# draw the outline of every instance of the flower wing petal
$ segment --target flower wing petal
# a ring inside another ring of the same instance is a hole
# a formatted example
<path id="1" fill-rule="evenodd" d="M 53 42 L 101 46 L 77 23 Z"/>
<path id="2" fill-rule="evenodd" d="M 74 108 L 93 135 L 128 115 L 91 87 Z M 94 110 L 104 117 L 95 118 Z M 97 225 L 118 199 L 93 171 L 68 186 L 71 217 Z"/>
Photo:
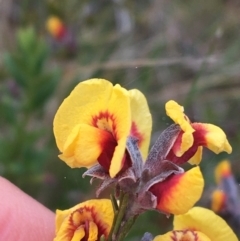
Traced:
<path id="1" fill-rule="evenodd" d="M 178 215 L 174 217 L 174 229 L 181 230 L 187 229 L 196 230 L 201 232 L 207 235 L 210 239 L 211 240 L 224 241 L 229 240 L 234 241 L 238 241 L 237 237 L 236 236 L 231 229 L 223 219 L 216 215 L 213 211 L 200 207 L 194 207 L 185 214 L 181 215 Z"/>
<path id="2" fill-rule="evenodd" d="M 117 140 L 118 144 L 115 149 L 111 162 L 109 173 L 111 177 L 115 177 L 116 175 L 121 169 L 124 164 L 123 162 L 123 158 L 126 148 L 126 144 L 128 135 L 130 134 L 131 122 L 130 102 L 129 98 L 128 91 L 124 89 L 119 85 L 115 85 L 113 89 L 113 91 L 110 101 L 109 99 L 108 109 L 110 113 L 114 113 L 115 126 L 113 122 L 113 128 L 115 135 L 115 139 Z"/>
<path id="3" fill-rule="evenodd" d="M 232 148 L 228 141 L 226 136 L 222 129 L 217 126 L 211 124 L 201 123 L 194 123 L 192 124 L 193 128 L 197 131 L 193 134 L 196 134 L 195 138 L 197 139 L 196 141 L 200 144 L 205 146 L 215 153 L 217 154 L 223 151 L 227 152 L 229 155 L 232 151 Z"/>
<path id="4" fill-rule="evenodd" d="M 144 160 L 146 159 L 148 152 L 152 127 L 152 117 L 150 113 L 146 98 L 145 97 L 141 92 L 136 89 L 134 89 L 129 91 L 130 100 L 131 112 L 132 126 L 131 131 L 131 135 L 137 137 L 139 146 Z"/>
<path id="5" fill-rule="evenodd" d="M 203 189 L 204 184 L 204 180 L 201 172 L 199 167 L 195 167 L 186 172 L 171 176 L 162 182 L 156 184 L 149 189 L 154 195 L 158 197 L 157 209 L 166 213 L 180 214 L 185 213 L 198 201 L 201 196 Z"/>
<path id="6" fill-rule="evenodd" d="M 109 133 L 100 129 L 85 124 L 81 124 L 74 127 L 72 131 L 67 138 L 62 150 L 64 152 L 58 157 L 66 162 L 69 166 L 73 168 L 78 167 L 91 167 L 97 163 L 97 159 L 105 147 L 106 149 L 106 144 L 111 137 Z"/>

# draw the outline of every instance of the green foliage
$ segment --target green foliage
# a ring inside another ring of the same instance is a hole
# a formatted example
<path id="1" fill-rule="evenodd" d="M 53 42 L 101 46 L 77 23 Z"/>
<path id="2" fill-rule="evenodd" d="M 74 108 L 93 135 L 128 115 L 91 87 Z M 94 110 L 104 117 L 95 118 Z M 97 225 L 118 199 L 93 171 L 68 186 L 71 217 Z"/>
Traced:
<path id="1" fill-rule="evenodd" d="M 38 38 L 33 28 L 29 28 L 25 29 L 18 30 L 17 36 L 16 51 L 12 54 L 6 53 L 4 57 L 4 62 L 7 69 L 16 82 L 23 91 L 22 97 L 24 100 L 24 109 L 30 112 L 33 112 L 43 107 L 49 99 L 53 93 L 59 80 L 60 74 L 57 69 L 51 70 L 47 69 L 46 62 L 49 55 L 49 51 L 48 47 L 44 41 Z"/>
<path id="2" fill-rule="evenodd" d="M 28 187 L 32 190 L 38 186 L 40 182 L 39 177 L 43 174 L 46 163 L 52 150 L 48 148 L 48 143 L 50 143 L 52 138 L 51 132 L 51 125 L 45 128 L 44 123 L 46 109 L 52 95 L 56 89 L 60 76 L 60 72 L 57 68 L 51 69 L 47 66 L 49 54 L 49 49 L 45 41 L 40 39 L 33 28 L 22 29 L 17 32 L 16 47 L 13 53 L 7 52 L 4 56 L 4 64 L 7 70 L 9 78 L 3 82 L 0 89 L 1 99 L 0 105 L 1 117 L 0 154 L 2 169 L 0 166 L 0 174 L 5 176 L 18 183 L 24 189 L 28 189 Z M 20 178 L 23 176 L 27 177 L 24 179 Z M 31 187 L 28 186 L 31 182 Z"/>

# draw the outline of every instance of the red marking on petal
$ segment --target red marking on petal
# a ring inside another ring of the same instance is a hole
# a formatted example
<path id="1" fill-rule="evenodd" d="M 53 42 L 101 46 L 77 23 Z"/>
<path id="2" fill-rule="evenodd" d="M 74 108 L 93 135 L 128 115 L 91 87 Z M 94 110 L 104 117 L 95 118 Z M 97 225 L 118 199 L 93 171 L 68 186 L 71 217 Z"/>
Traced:
<path id="1" fill-rule="evenodd" d="M 97 210 L 95 210 L 95 207 L 91 206 L 93 207 L 84 206 L 72 212 L 69 218 L 69 236 L 72 237 L 73 237 L 75 230 L 76 230 L 80 227 L 83 227 L 85 232 L 85 235 L 82 241 L 87 241 L 89 236 L 89 222 L 91 221 L 95 223 L 98 228 L 98 239 L 96 240 L 100 240 L 100 238 L 103 234 L 104 235 L 106 239 L 108 236 L 108 227 L 104 224 L 100 218 Z M 78 213 L 83 216 L 80 218 L 83 220 L 74 220 L 74 216 L 77 212 Z"/>
<path id="2" fill-rule="evenodd" d="M 122 160 L 122 166 L 121 170 L 119 174 L 120 174 L 124 171 L 132 166 L 132 162 L 129 154 L 126 150 Z"/>
<path id="3" fill-rule="evenodd" d="M 107 111 L 103 112 L 99 112 L 99 114 L 92 117 L 92 125 L 97 128 L 103 130 L 103 136 L 99 137 L 101 138 L 100 143 L 101 146 L 103 151 L 98 158 L 98 161 L 101 166 L 108 172 L 110 167 L 111 162 L 115 149 L 117 145 L 116 128 L 116 122 L 114 116 Z"/>
<path id="4" fill-rule="evenodd" d="M 117 134 L 116 131 L 116 126 L 117 128 L 116 121 L 114 115 L 108 112 L 109 111 L 103 111 L 105 112 L 100 111 L 99 114 L 92 117 L 92 124 L 93 126 L 106 131 L 111 132 L 115 139 L 118 140 Z M 102 120 L 104 120 L 106 121 L 106 125 L 102 126 L 100 126 L 98 122 Z M 111 122 L 111 126 L 110 124 L 109 122 Z"/>
<path id="5" fill-rule="evenodd" d="M 161 203 L 161 199 L 166 195 L 168 195 L 168 193 L 171 187 L 176 185 L 180 180 L 182 176 L 184 173 L 183 174 L 179 174 L 177 175 L 173 174 L 171 175 L 163 181 L 155 184 L 149 189 L 150 192 L 157 197 L 157 201 L 158 205 Z M 177 203 L 177 200 L 176 201 Z"/>
<path id="6" fill-rule="evenodd" d="M 172 148 L 169 152 L 166 158 L 168 160 L 176 164 L 180 165 L 186 162 L 192 158 L 195 154 L 196 153 L 199 146 L 206 146 L 206 141 L 205 136 L 207 132 L 206 129 L 202 128 L 200 124 L 199 126 L 200 127 L 196 129 L 194 128 L 195 124 L 199 124 L 198 123 L 194 123 L 194 126 L 192 123 L 192 127 L 196 130 L 193 134 L 194 141 L 192 147 L 189 148 L 181 157 L 177 157 L 175 154 L 176 150 L 180 148 L 182 140 L 183 131 L 181 131 L 176 140 Z"/>
<path id="7" fill-rule="evenodd" d="M 61 27 L 60 25 L 56 31 L 56 34 L 55 35 L 56 39 L 61 40 L 66 36 L 67 32 L 66 27 L 63 25 L 61 25 Z"/>
<path id="8" fill-rule="evenodd" d="M 104 138 L 101 139 L 102 152 L 98 158 L 98 161 L 101 166 L 108 172 L 110 167 L 111 162 L 115 149 L 117 145 L 117 142 L 109 132 L 104 132 Z"/>
<path id="9" fill-rule="evenodd" d="M 185 230 L 174 230 L 172 231 L 173 235 L 174 236 L 171 236 L 172 241 L 195 241 L 199 241 L 199 239 L 197 233 L 192 230 L 187 229 Z M 178 235 L 179 233 L 183 235 L 182 236 L 179 240 Z M 189 235 L 187 234 L 191 234 L 193 236 L 187 236 Z M 193 237 L 195 239 L 193 240 L 192 237 Z"/>
<path id="10" fill-rule="evenodd" d="M 192 126 L 195 131 L 193 134 L 194 139 L 194 143 L 198 145 L 199 146 L 207 146 L 207 142 L 205 137 L 208 132 L 204 126 L 199 123 L 193 123 Z"/>
<path id="11" fill-rule="evenodd" d="M 141 144 L 144 139 L 143 134 L 139 132 L 137 125 L 135 122 L 132 122 L 131 131 L 130 130 L 131 136 L 132 136 L 136 137 L 138 140 L 138 145 L 141 146 Z"/>

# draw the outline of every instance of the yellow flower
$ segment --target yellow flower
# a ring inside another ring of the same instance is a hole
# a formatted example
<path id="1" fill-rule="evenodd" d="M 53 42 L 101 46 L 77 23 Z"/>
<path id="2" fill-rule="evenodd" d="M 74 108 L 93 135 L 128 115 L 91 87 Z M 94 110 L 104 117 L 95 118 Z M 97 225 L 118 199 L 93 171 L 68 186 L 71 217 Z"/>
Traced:
<path id="1" fill-rule="evenodd" d="M 46 25 L 46 27 L 50 34 L 57 39 L 61 39 L 66 33 L 66 28 L 62 21 L 57 17 L 56 16 L 52 16 L 48 18 Z"/>
<path id="2" fill-rule="evenodd" d="M 172 148 L 167 157 L 168 159 L 177 164 L 181 164 L 188 161 L 192 164 L 199 164 L 201 160 L 202 156 L 202 146 L 206 147 L 217 154 L 223 151 L 225 151 L 230 154 L 233 151 L 227 139 L 225 134 L 222 129 L 216 126 L 211 124 L 201 123 L 191 123 L 188 117 L 184 113 L 184 108 L 174 101 L 171 100 L 167 102 L 165 107 L 167 115 L 177 124 L 181 127 L 182 130 L 178 136 Z"/>
<path id="3" fill-rule="evenodd" d="M 90 200 L 79 204 L 67 210 L 61 211 L 57 209 L 56 216 L 56 235 L 54 241 L 82 241 L 80 240 L 96 241 L 100 240 L 100 237 L 104 235 L 105 239 L 108 237 L 112 224 L 114 215 L 112 207 L 111 201 L 107 199 L 101 199 L 97 200 Z"/>
<path id="4" fill-rule="evenodd" d="M 225 178 L 226 178 L 232 175 L 231 166 L 230 162 L 228 160 L 224 160 L 220 162 L 215 169 L 215 175 L 216 183 L 219 184 L 220 184 L 220 183 L 224 177 Z"/>
<path id="5" fill-rule="evenodd" d="M 211 200 L 211 209 L 215 212 L 217 213 L 220 212 L 226 208 L 225 206 L 226 204 L 227 198 L 225 192 L 223 190 L 219 190 L 217 189 L 212 193 Z"/>
<path id="6" fill-rule="evenodd" d="M 62 154 L 58 156 L 72 168 L 79 167 L 85 167 L 89 168 L 99 163 L 111 177 L 115 177 L 122 169 L 131 166 L 130 159 L 126 152 L 126 142 L 129 135 L 133 136 L 137 138 L 139 147 L 144 159 L 146 158 L 148 151 L 152 124 L 151 115 L 148 108 L 147 102 L 143 94 L 137 90 L 132 90 L 128 91 L 117 84 L 114 87 L 109 81 L 102 79 L 90 79 L 78 84 L 68 97 L 63 101 L 56 114 L 54 120 L 54 133 L 57 145 Z"/>
<path id="7" fill-rule="evenodd" d="M 231 229 L 224 220 L 215 214 L 214 212 L 204 208 L 198 207 L 194 207 L 185 214 L 175 216 L 174 219 L 173 228 L 174 230 L 163 235 L 156 236 L 153 241 L 196 241 L 238 241 L 236 236 Z"/>

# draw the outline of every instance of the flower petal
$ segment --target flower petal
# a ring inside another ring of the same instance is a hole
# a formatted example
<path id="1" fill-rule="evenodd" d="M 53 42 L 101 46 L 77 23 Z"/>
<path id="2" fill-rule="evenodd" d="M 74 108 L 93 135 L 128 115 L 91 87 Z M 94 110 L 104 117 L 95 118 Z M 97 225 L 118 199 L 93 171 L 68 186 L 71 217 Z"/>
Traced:
<path id="1" fill-rule="evenodd" d="M 63 23 L 59 18 L 55 16 L 50 16 L 52 17 L 48 18 L 46 25 L 46 27 L 50 34 L 58 39 L 61 39 L 63 37 L 67 30 L 66 29 L 66 28 Z"/>
<path id="2" fill-rule="evenodd" d="M 222 161 L 216 166 L 215 171 L 215 179 L 217 184 L 221 184 L 220 183 L 223 177 L 224 178 L 229 177 L 232 173 L 231 169 L 231 165 L 229 161 L 228 160 L 224 160 Z"/>
<path id="3" fill-rule="evenodd" d="M 217 126 L 211 124 L 201 123 L 192 123 L 192 127 L 195 129 L 194 138 L 199 145 L 201 145 L 205 146 L 215 153 L 217 154 L 223 151 L 227 152 L 229 155 L 232 151 L 232 148 L 228 141 L 226 136 L 222 129 Z"/>
<path id="4" fill-rule="evenodd" d="M 199 167 L 195 167 L 184 173 L 170 176 L 165 180 L 152 186 L 149 191 L 151 191 L 158 198 L 158 202 L 157 209 L 163 212 L 167 213 L 180 214 L 185 213 L 198 201 L 201 196 L 203 190 L 204 182 L 201 172 Z"/>
<path id="5" fill-rule="evenodd" d="M 220 190 L 216 190 L 212 193 L 211 204 L 211 209 L 215 212 L 221 212 L 225 206 L 226 202 L 226 193 L 225 195 L 224 191 Z"/>
<path id="6" fill-rule="evenodd" d="M 146 98 L 145 97 L 141 92 L 136 89 L 134 89 L 129 91 L 130 100 L 131 112 L 132 124 L 131 131 L 131 135 L 137 137 L 139 146 L 144 160 L 147 158 L 148 150 L 149 146 L 152 127 L 152 119 L 147 102 Z"/>
<path id="7" fill-rule="evenodd" d="M 109 142 L 111 143 L 112 137 L 110 133 L 91 126 L 85 124 L 81 124 L 74 127 L 72 131 L 67 138 L 62 150 L 63 152 L 59 157 L 68 164 L 71 168 L 80 167 L 90 167 L 96 164 L 97 159 L 106 146 L 106 145 L 110 145 Z"/>
<path id="8" fill-rule="evenodd" d="M 153 240 L 154 241 L 211 241 L 206 235 L 200 232 L 189 230 L 183 230 L 177 231 L 179 230 L 175 230 L 170 232 L 169 232 L 163 235 L 156 236 Z"/>
<path id="9" fill-rule="evenodd" d="M 193 145 L 193 141 L 194 141 L 192 133 L 195 131 L 192 127 L 188 118 L 184 113 L 184 109 L 182 106 L 178 105 L 178 103 L 172 100 L 170 100 L 165 104 L 166 114 L 177 124 L 179 124 L 184 133 L 183 132 L 181 144 L 179 149 L 175 152 L 175 155 L 179 157 L 183 155 L 185 151 L 186 151 Z"/>
<path id="10" fill-rule="evenodd" d="M 98 240 L 98 228 L 96 224 L 94 222 L 90 221 L 89 224 L 89 232 L 88 241 L 94 241 Z M 80 240 L 75 240 L 77 241 L 81 240 L 79 239 Z"/>
<path id="11" fill-rule="evenodd" d="M 85 235 L 85 232 L 83 227 L 82 227 L 78 229 L 74 232 L 73 238 L 72 236 L 71 241 L 79 241 L 80 240 L 81 241 Z"/>
<path id="12" fill-rule="evenodd" d="M 73 167 L 77 167 L 84 166 L 89 167 L 98 163 L 96 158 L 100 158 L 99 161 L 103 165 L 105 169 L 109 169 L 110 176 L 113 177 L 119 172 L 124 164 L 124 156 L 127 137 L 130 133 L 131 123 L 130 100 L 128 91 L 118 85 L 113 86 L 109 81 L 101 79 L 92 79 L 79 83 L 58 109 L 54 119 L 54 133 L 59 150 L 64 153 L 59 157 Z M 106 140 L 108 145 L 103 147 L 100 145 L 106 144 Z M 109 152 L 109 142 L 110 141 L 111 149 Z M 105 153 L 101 153 L 100 149 L 105 151 Z M 79 127 L 85 125 L 84 129 Z M 114 139 L 116 144 L 112 144 Z M 93 141 L 96 137 L 96 143 Z M 107 155 L 107 160 L 104 159 Z M 94 127 L 95 129 L 89 128 Z M 91 155 L 92 150 L 93 154 Z"/>
<path id="13" fill-rule="evenodd" d="M 201 146 L 199 146 L 196 152 L 193 157 L 192 157 L 188 160 L 188 164 L 189 163 L 193 165 L 199 165 L 200 161 L 201 163 L 202 157 L 203 147 Z"/>
<path id="14" fill-rule="evenodd" d="M 234 241 L 238 241 L 237 237 L 236 236 L 231 229 L 223 219 L 218 216 L 212 211 L 204 208 L 198 207 L 194 207 L 185 214 L 181 215 L 178 215 L 174 217 L 174 230 L 182 230 L 189 229 L 199 231 L 203 233 L 208 236 L 211 240 L 224 241 L 229 240 Z"/>
<path id="15" fill-rule="evenodd" d="M 61 152 L 66 141 L 73 128 L 78 124 L 83 123 L 91 125 L 92 120 L 92 116 L 96 115 L 101 110 L 105 110 L 109 99 L 112 93 L 112 89 L 113 87 L 111 83 L 105 80 L 101 79 L 93 79 L 91 80 L 83 81 L 76 86 L 70 94 L 63 102 L 60 106 L 55 116 L 54 121 L 54 132 L 56 140 L 57 146 Z"/>
<path id="16" fill-rule="evenodd" d="M 98 200 L 90 200 L 79 204 L 67 210 L 61 211 L 57 209 L 56 216 L 56 236 L 54 241 L 72 241 L 76 239 L 77 240 L 81 240 L 83 236 L 87 235 L 91 240 L 96 240 L 95 237 L 99 237 L 102 235 L 104 235 L 106 239 L 110 231 L 113 220 L 114 213 L 113 212 L 111 201 L 106 199 L 102 199 Z"/>

